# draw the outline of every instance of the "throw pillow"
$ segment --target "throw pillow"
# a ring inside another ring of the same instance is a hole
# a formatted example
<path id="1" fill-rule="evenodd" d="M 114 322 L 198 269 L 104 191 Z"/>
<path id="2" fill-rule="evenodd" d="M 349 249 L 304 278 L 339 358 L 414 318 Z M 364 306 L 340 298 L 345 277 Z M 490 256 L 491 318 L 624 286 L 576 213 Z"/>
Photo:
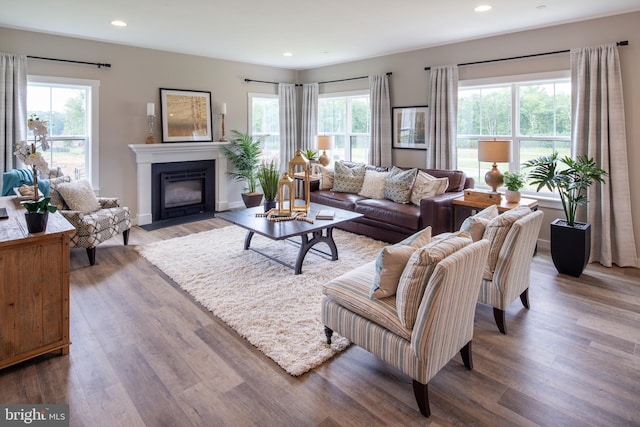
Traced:
<path id="1" fill-rule="evenodd" d="M 333 188 L 330 190 L 337 192 L 342 192 L 358 194 L 361 190 L 365 175 L 366 169 L 366 165 L 362 164 L 357 165 L 351 168 L 343 164 L 343 162 L 336 162 L 335 164 Z"/>
<path id="2" fill-rule="evenodd" d="M 423 171 L 419 171 L 416 177 L 411 193 L 411 202 L 416 205 L 420 206 L 420 200 L 424 198 L 444 194 L 449 184 L 448 178 L 437 178 Z"/>
<path id="3" fill-rule="evenodd" d="M 491 244 L 487 263 L 484 270 L 483 276 L 489 280 L 493 277 L 500 251 L 508 233 L 513 223 L 519 219 L 531 213 L 531 209 L 525 206 L 521 206 L 507 211 L 491 220 L 486 226 L 483 238 L 489 240 Z"/>
<path id="4" fill-rule="evenodd" d="M 65 183 L 61 183 L 57 186 L 57 190 L 60 194 L 69 208 L 72 210 L 79 211 L 85 213 L 90 213 L 100 209 L 100 205 L 91 186 L 88 181 L 83 180 Z"/>
<path id="5" fill-rule="evenodd" d="M 407 262 L 415 250 L 429 243 L 431 239 L 431 227 L 427 227 L 404 240 L 396 244 L 385 247 L 378 254 L 375 264 L 375 269 L 376 273 L 369 293 L 371 298 L 383 298 L 395 295 L 399 280 Z"/>
<path id="6" fill-rule="evenodd" d="M 410 202 L 411 191 L 417 172 L 416 168 L 405 170 L 393 166 L 388 175 L 385 182 L 384 193 L 384 198 L 391 200 L 395 202 L 404 204 Z"/>
<path id="7" fill-rule="evenodd" d="M 66 205 L 62 196 L 57 189 L 59 185 L 65 183 L 69 183 L 72 179 L 68 176 L 60 176 L 62 177 L 53 178 L 49 180 L 50 190 L 50 196 L 51 198 L 50 203 L 57 206 L 61 210 L 68 210 L 68 206 Z"/>
<path id="8" fill-rule="evenodd" d="M 465 219 L 460 228 L 460 231 L 469 232 L 474 242 L 482 239 L 487 225 L 493 219 L 499 215 L 497 205 L 493 205 L 486 208 L 472 216 Z"/>
<path id="9" fill-rule="evenodd" d="M 320 173 L 320 179 L 319 190 L 331 190 L 333 186 L 334 182 L 334 170 L 323 166 L 317 166 Z"/>
<path id="10" fill-rule="evenodd" d="M 464 232 L 456 232 L 445 238 L 437 240 L 415 251 L 407 263 L 399 282 L 396 297 L 396 306 L 401 323 L 408 329 L 412 329 L 415 323 L 418 311 L 424 292 L 437 263 L 458 250 L 472 243 L 470 235 Z"/>
<path id="11" fill-rule="evenodd" d="M 371 170 L 366 170 L 364 179 L 362 187 L 358 194 L 364 197 L 375 199 L 384 199 L 384 189 L 386 177 L 388 176 L 388 172 L 384 172 Z"/>

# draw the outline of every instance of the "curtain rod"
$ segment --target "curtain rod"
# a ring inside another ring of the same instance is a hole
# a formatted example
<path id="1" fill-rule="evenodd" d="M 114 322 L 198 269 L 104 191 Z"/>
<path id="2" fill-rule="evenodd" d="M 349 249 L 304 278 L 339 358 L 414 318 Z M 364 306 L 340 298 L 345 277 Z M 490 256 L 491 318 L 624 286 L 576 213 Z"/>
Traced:
<path id="1" fill-rule="evenodd" d="M 99 68 L 105 67 L 107 68 L 111 68 L 111 64 L 105 63 L 88 62 L 82 61 L 70 60 L 53 58 L 34 56 L 27 56 L 27 58 L 40 60 L 53 61 L 71 63 L 96 66 Z"/>
<path id="2" fill-rule="evenodd" d="M 359 76 L 361 77 L 357 77 L 341 79 L 328 81 L 318 82 L 318 84 L 323 84 L 341 82 L 368 78 L 370 76 Z M 277 85 L 280 83 L 276 82 L 272 82 L 268 81 L 256 80 L 245 78 L 244 81 L 248 83 L 250 82 L 261 83 Z M 392 71 L 385 74 L 388 76 L 392 75 Z M 302 86 L 302 84 L 296 84 L 296 86 Z"/>
<path id="3" fill-rule="evenodd" d="M 561 50 L 549 52 L 532 54 L 526 55 L 503 58 L 472 62 L 464 63 L 457 64 L 457 66 L 462 66 L 482 64 L 512 60 L 529 58 L 543 56 L 565 53 L 569 53 L 571 51 L 568 49 L 566 50 Z M 626 40 L 615 43 L 618 46 L 626 46 L 630 43 Z M 425 67 L 424 70 L 428 71 L 432 67 Z"/>

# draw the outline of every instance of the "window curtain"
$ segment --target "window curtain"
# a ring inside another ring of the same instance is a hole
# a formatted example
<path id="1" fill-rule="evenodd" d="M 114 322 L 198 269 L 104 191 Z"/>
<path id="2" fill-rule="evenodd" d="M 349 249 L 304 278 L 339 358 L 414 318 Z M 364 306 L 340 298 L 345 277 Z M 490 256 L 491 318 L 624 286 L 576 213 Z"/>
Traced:
<path id="1" fill-rule="evenodd" d="M 429 86 L 430 93 L 429 102 L 430 117 L 429 122 L 427 155 L 426 168 L 449 169 L 454 169 L 457 163 L 456 152 L 457 124 L 458 92 L 458 65 L 432 67 L 430 71 Z"/>
<path id="2" fill-rule="evenodd" d="M 380 76 L 369 76 L 371 119 L 371 140 L 368 159 L 371 165 L 382 166 L 392 166 L 391 123 L 391 115 L 389 89 L 389 75 L 382 75 Z"/>
<path id="3" fill-rule="evenodd" d="M 26 139 L 27 106 L 27 57 L 23 55 L 17 55 L 5 53 L 0 53 L 0 136 L 2 140 L 2 150 L 0 150 L 0 168 L 2 173 L 11 170 L 14 166 L 14 144 L 18 141 Z"/>
<path id="4" fill-rule="evenodd" d="M 601 46 L 578 49 L 572 49 L 570 54 L 572 89 L 573 157 L 585 154 L 593 158 L 598 166 L 608 172 L 604 184 L 596 183 L 589 188 L 586 221 L 591 224 L 591 261 L 599 262 L 605 266 L 610 266 L 614 263 L 620 266 L 638 266 L 637 255 L 632 218 L 624 110 L 622 79 L 617 46 L 611 44 Z"/>
<path id="5" fill-rule="evenodd" d="M 302 116 L 301 131 L 301 149 L 316 149 L 317 124 L 318 120 L 318 99 L 319 87 L 318 83 L 311 83 L 307 84 L 303 84 Z"/>
<path id="6" fill-rule="evenodd" d="M 279 83 L 278 87 L 279 97 L 280 127 L 280 164 L 281 170 L 286 170 L 289 161 L 294 157 L 297 147 L 296 108 L 296 89 L 295 84 L 291 84 Z"/>

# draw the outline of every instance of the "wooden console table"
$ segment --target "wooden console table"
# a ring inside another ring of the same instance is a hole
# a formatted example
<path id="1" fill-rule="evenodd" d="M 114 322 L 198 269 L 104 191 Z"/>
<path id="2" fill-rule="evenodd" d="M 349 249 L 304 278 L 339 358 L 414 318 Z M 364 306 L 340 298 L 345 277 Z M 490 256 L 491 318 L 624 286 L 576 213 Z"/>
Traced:
<path id="1" fill-rule="evenodd" d="M 0 369 L 46 353 L 57 352 L 68 355 L 70 342 L 69 333 L 69 280 L 70 236 L 76 229 L 59 213 L 49 214 L 47 230 L 41 233 L 28 234 L 23 210 L 16 197 L 0 197 L 0 208 L 6 208 L 9 218 L 0 220 L 0 304 Z"/>

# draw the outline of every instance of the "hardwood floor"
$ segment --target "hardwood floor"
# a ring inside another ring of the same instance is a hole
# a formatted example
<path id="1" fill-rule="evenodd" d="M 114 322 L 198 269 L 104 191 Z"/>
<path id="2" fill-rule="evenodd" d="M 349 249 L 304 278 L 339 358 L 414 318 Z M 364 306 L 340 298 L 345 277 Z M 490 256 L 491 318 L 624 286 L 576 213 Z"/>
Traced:
<path id="1" fill-rule="evenodd" d="M 96 265 L 89 268 L 85 250 L 71 250 L 71 347 L 69 356 L 47 356 L 0 371 L 0 403 L 69 403 L 72 426 L 335 426 L 408 425 L 566 426 L 583 425 L 606 426 L 640 425 L 640 270 L 590 266 L 579 279 L 558 275 L 546 253 L 540 252 L 534 259 L 530 292 L 531 310 L 525 310 L 517 300 L 507 309 L 508 336 L 498 333 L 490 307 L 477 305 L 473 346 L 474 371 L 466 371 L 458 355 L 429 384 L 432 415 L 428 420 L 419 414 L 409 378 L 355 346 L 316 369 L 295 379 L 196 303 L 135 251 L 134 246 L 227 225 L 219 218 L 147 232 L 135 226 L 127 248 L 118 237 L 98 247 Z M 205 249 L 215 257 L 214 245 Z"/>

